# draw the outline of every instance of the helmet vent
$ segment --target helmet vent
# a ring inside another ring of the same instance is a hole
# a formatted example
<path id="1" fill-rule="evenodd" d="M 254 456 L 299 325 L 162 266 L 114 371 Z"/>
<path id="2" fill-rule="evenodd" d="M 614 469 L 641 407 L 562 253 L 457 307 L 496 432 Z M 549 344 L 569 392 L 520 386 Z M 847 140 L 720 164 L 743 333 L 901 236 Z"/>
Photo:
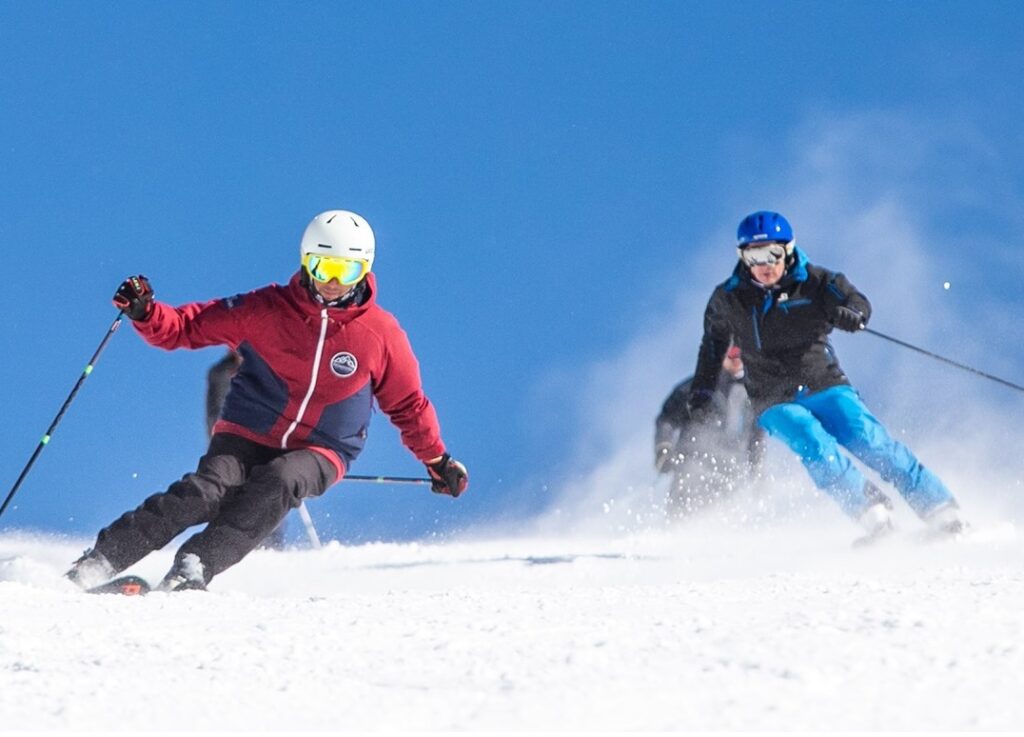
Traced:
<path id="1" fill-rule="evenodd" d="M 326 224 L 330 224 L 337 215 L 338 214 L 333 214 L 327 221 L 326 219 Z"/>

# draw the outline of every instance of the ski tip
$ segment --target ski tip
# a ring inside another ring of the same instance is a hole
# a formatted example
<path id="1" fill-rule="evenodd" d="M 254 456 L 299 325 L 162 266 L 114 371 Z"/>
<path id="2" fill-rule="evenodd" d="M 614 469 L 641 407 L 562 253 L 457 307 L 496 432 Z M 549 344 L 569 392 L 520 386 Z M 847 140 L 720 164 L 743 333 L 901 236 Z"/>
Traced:
<path id="1" fill-rule="evenodd" d="M 114 579 L 104 584 L 86 590 L 86 593 L 93 594 L 117 594 L 127 596 L 142 596 L 147 594 L 151 591 L 151 587 L 147 581 L 139 576 L 130 575 Z"/>

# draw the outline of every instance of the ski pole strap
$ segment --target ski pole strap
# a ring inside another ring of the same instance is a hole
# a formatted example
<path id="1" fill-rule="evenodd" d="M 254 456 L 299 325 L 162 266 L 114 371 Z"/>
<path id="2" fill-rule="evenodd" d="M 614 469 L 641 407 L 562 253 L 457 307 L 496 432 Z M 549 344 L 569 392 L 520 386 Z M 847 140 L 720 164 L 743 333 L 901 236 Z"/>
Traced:
<path id="1" fill-rule="evenodd" d="M 1024 392 L 1024 386 L 1019 385 L 967 365 L 955 361 L 893 337 L 869 328 L 863 327 L 862 331 L 871 334 L 945 363 L 988 379 L 1018 391 Z"/>
<path id="2" fill-rule="evenodd" d="M 361 475 L 346 475 L 340 480 L 347 481 L 386 484 L 423 484 L 428 485 L 432 483 L 432 480 L 428 478 L 410 477 L 383 476 Z"/>

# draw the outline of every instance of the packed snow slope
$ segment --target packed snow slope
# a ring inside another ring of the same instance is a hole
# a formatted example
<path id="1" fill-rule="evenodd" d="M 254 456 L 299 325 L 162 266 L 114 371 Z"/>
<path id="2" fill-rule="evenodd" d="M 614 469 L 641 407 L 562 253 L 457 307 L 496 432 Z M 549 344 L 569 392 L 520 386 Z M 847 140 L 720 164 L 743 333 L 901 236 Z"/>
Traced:
<path id="1" fill-rule="evenodd" d="M 5 730 L 78 728 L 103 730 L 414 729 L 1024 729 L 1020 676 L 1024 669 L 1024 547 L 1012 523 L 981 524 L 974 535 L 956 542 L 925 543 L 913 528 L 873 549 L 852 550 L 853 528 L 830 511 L 819 518 L 744 527 L 708 520 L 670 529 L 588 537 L 544 536 L 415 544 L 328 545 L 320 550 L 258 551 L 214 581 L 209 591 L 130 597 L 85 595 L 60 578 L 87 542 L 7 533 L 0 540 L 0 705 Z M 169 549 L 146 558 L 132 570 L 157 581 L 171 561 Z"/>

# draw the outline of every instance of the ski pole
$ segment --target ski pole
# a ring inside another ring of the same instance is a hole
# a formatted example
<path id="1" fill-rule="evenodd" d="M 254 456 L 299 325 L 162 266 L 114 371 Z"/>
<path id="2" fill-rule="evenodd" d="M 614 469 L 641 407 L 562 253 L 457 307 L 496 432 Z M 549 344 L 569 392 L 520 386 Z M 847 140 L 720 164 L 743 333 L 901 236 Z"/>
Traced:
<path id="1" fill-rule="evenodd" d="M 90 375 L 102 352 L 113 335 L 120 326 L 124 313 L 119 312 L 66 399 L 13 486 L 0 508 L 0 516 L 4 512 L 45 446 L 48 444 L 57 426 L 81 387 L 85 380 Z"/>
<path id="2" fill-rule="evenodd" d="M 428 478 L 410 477 L 380 476 L 364 475 L 347 475 L 342 478 L 342 481 L 348 481 L 384 484 L 430 484 L 434 482 Z"/>
<path id="3" fill-rule="evenodd" d="M 978 375 L 1016 390 L 1024 393 L 1024 386 L 1019 385 L 964 364 L 955 361 L 893 337 L 866 327 L 862 327 L 863 331 L 889 341 L 940 361 L 961 369 Z"/>
<path id="4" fill-rule="evenodd" d="M 383 484 L 387 483 L 402 484 L 431 484 L 432 480 L 428 478 L 358 475 L 343 476 L 342 481 L 366 482 Z M 311 544 L 314 549 L 320 549 L 322 545 L 317 533 L 310 514 L 303 501 L 297 510 L 302 521 Z"/>
<path id="5" fill-rule="evenodd" d="M 322 545 L 314 525 L 310 514 L 304 502 L 300 502 L 298 512 L 302 521 L 311 544 L 314 549 L 320 549 Z"/>

